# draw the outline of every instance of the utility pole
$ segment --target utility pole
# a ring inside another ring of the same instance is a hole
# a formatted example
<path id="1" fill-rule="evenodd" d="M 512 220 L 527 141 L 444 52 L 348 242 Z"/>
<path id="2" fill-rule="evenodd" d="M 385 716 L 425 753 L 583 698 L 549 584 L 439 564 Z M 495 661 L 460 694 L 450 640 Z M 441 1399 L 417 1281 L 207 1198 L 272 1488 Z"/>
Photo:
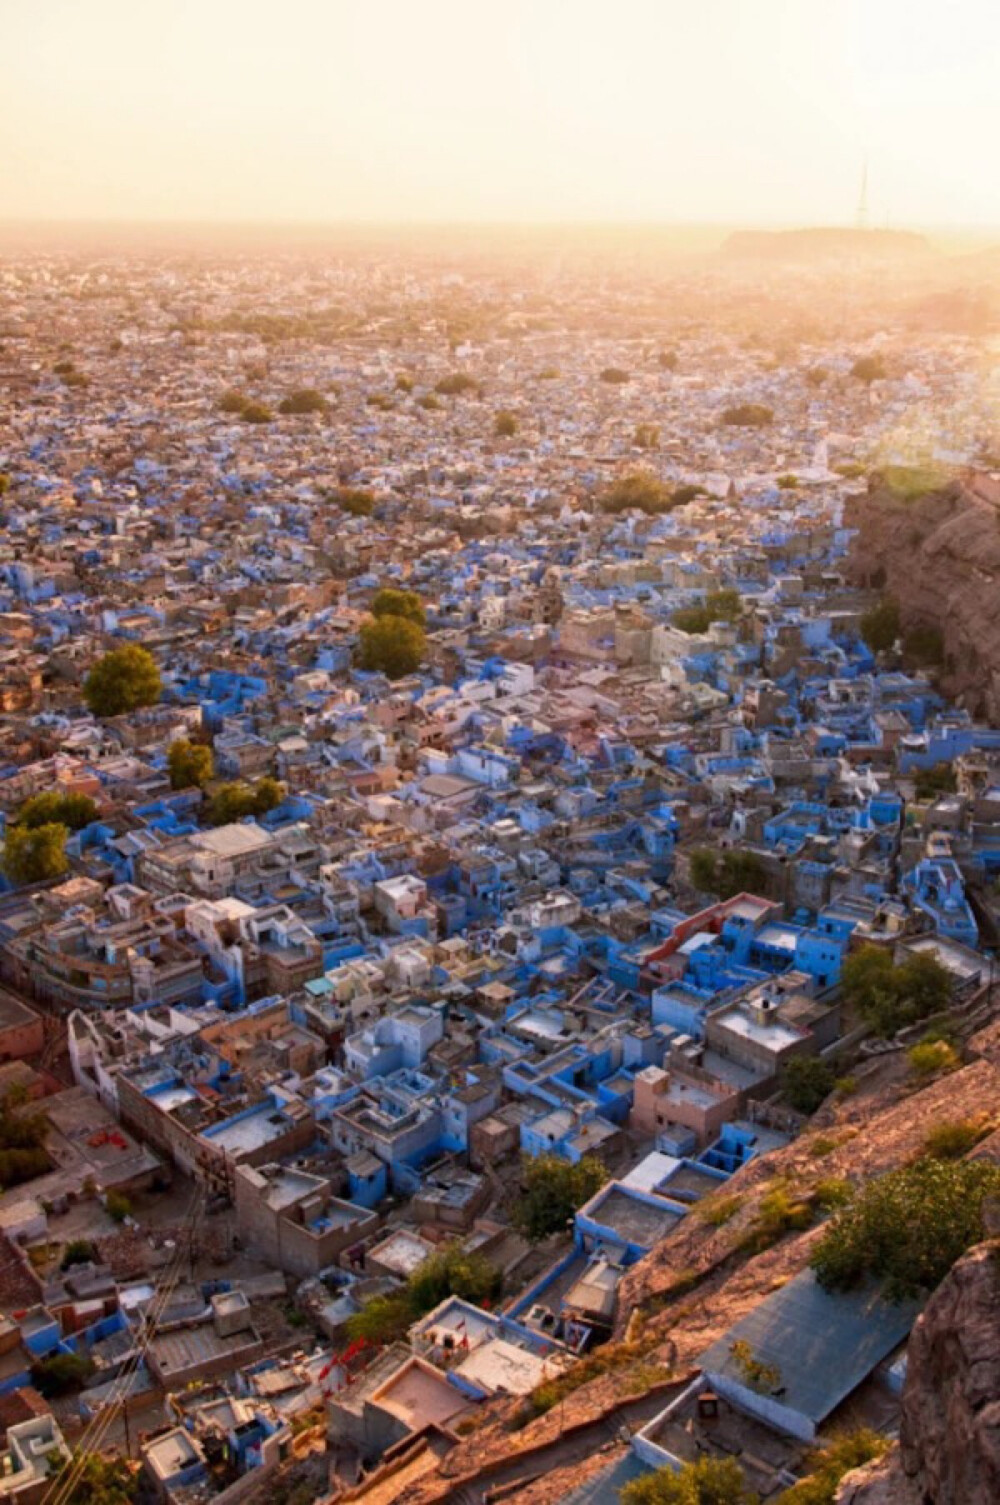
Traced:
<path id="1" fill-rule="evenodd" d="M 856 229 L 861 230 L 868 229 L 868 165 L 866 157 L 863 167 L 856 218 Z"/>

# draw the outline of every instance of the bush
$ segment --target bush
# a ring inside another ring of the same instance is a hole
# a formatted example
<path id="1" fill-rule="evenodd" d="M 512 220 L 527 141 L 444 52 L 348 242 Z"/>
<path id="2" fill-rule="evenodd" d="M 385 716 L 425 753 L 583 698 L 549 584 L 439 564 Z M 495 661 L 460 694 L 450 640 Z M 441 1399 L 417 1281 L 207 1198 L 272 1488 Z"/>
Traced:
<path id="1" fill-rule="evenodd" d="M 132 1505 L 140 1496 L 140 1477 L 127 1458 L 121 1457 L 106 1458 L 97 1452 L 74 1453 L 72 1459 L 58 1461 L 48 1477 L 48 1493 L 62 1505 Z"/>
<path id="2" fill-rule="evenodd" d="M 229 414 L 242 414 L 244 410 L 249 404 L 251 400 L 247 395 L 235 389 L 228 389 L 219 400 L 218 407 L 220 411 Z"/>
<path id="3" fill-rule="evenodd" d="M 960 1064 L 959 1057 L 953 1047 L 944 1040 L 926 1040 L 913 1045 L 906 1053 L 908 1065 L 915 1076 L 920 1079 L 928 1079 L 933 1076 L 955 1070 Z"/>
<path id="4" fill-rule="evenodd" d="M 352 1341 L 361 1338 L 369 1342 L 384 1343 L 399 1340 L 414 1322 L 452 1295 L 479 1305 L 491 1305 L 501 1295 L 503 1274 L 480 1254 L 464 1250 L 459 1244 L 453 1243 L 429 1256 L 409 1277 L 403 1288 L 367 1302 L 362 1310 L 347 1320 L 348 1335 Z"/>
<path id="5" fill-rule="evenodd" d="M 87 795 L 49 791 L 29 798 L 20 808 L 16 823 L 23 828 L 34 829 L 51 824 L 59 824 L 71 831 L 79 831 L 96 819 L 98 811 L 95 802 Z"/>
<path id="6" fill-rule="evenodd" d="M 933 956 L 913 955 L 896 967 L 888 951 L 874 946 L 864 946 L 849 955 L 844 962 L 841 981 L 844 998 L 881 1037 L 889 1037 L 898 1030 L 946 1007 L 951 995 L 950 975 Z"/>
<path id="7" fill-rule="evenodd" d="M 424 394 L 417 399 L 418 406 L 425 410 L 430 411 L 439 410 L 442 406 L 438 397 L 433 392 Z"/>
<path id="8" fill-rule="evenodd" d="M 607 367 L 602 370 L 599 379 L 606 384 L 618 385 L 627 383 L 630 379 L 629 373 L 621 368 L 615 367 Z"/>
<path id="9" fill-rule="evenodd" d="M 759 1497 L 748 1488 L 738 1462 L 732 1457 L 718 1458 L 705 1456 L 676 1470 L 666 1467 L 627 1483 L 622 1487 L 619 1497 L 623 1505 L 758 1505 Z"/>
<path id="10" fill-rule="evenodd" d="M 97 716 L 112 717 L 158 703 L 162 690 L 160 675 L 154 657 L 140 645 L 131 644 L 109 651 L 91 669 L 84 683 L 84 698 L 91 711 Z"/>
<path id="11" fill-rule="evenodd" d="M 887 375 L 884 363 L 880 355 L 859 357 L 854 363 L 851 370 L 851 375 L 857 379 L 867 384 L 882 379 Z"/>
<path id="12" fill-rule="evenodd" d="M 838 1485 L 846 1474 L 883 1455 L 890 1445 L 889 1440 L 864 1427 L 836 1438 L 827 1446 L 815 1454 L 809 1461 L 811 1471 L 807 1477 L 778 1495 L 772 1505 L 834 1505 Z"/>
<path id="13" fill-rule="evenodd" d="M 62 876 L 70 868 L 64 847 L 69 834 L 67 827 L 59 823 L 48 823 L 34 828 L 27 828 L 15 825 L 8 830 L 0 859 L 0 865 L 6 877 L 16 886 L 46 881 Z"/>
<path id="14" fill-rule="evenodd" d="M 106 1196 L 106 1210 L 114 1222 L 120 1223 L 130 1216 L 133 1210 L 131 1200 L 122 1193 L 112 1190 Z"/>
<path id="15" fill-rule="evenodd" d="M 745 403 L 727 407 L 722 414 L 721 422 L 726 427 L 760 427 L 769 426 L 774 420 L 773 410 L 765 405 L 756 403 Z"/>
<path id="16" fill-rule="evenodd" d="M 847 1205 L 853 1194 L 852 1184 L 844 1177 L 829 1177 L 818 1182 L 813 1189 L 813 1199 L 815 1204 L 821 1211 L 830 1212 Z"/>
<path id="17" fill-rule="evenodd" d="M 672 350 L 660 351 L 658 358 L 658 363 L 663 369 L 672 371 L 676 369 L 679 363 L 679 358 L 676 352 Z"/>
<path id="18" fill-rule="evenodd" d="M 279 412 L 288 415 L 301 415 L 317 413 L 326 413 L 328 409 L 328 403 L 325 397 L 318 390 L 311 388 L 294 389 L 279 405 Z"/>
<path id="19" fill-rule="evenodd" d="M 697 1217 L 712 1227 L 721 1227 L 737 1214 L 745 1199 L 741 1194 L 715 1195 L 696 1204 L 695 1211 Z"/>
<path id="20" fill-rule="evenodd" d="M 203 788 L 213 778 L 214 762 L 211 747 L 181 739 L 173 740 L 168 751 L 168 767 L 172 789 L 179 790 L 192 787 Z"/>
<path id="21" fill-rule="evenodd" d="M 686 505 L 697 498 L 708 494 L 702 486 L 688 483 L 676 487 L 671 496 L 671 507 L 674 508 Z"/>
<path id="22" fill-rule="evenodd" d="M 391 680 L 399 679 L 416 671 L 423 659 L 426 648 L 425 634 L 420 624 L 406 617 L 382 615 L 363 623 L 360 632 L 360 664 L 364 670 L 383 673 Z"/>
<path id="23" fill-rule="evenodd" d="M 948 476 L 942 468 L 933 465 L 911 466 L 886 466 L 872 478 L 876 486 L 880 484 L 898 500 L 905 502 L 914 501 L 942 488 L 947 482 Z"/>
<path id="24" fill-rule="evenodd" d="M 915 798 L 919 801 L 934 801 L 941 793 L 954 793 L 957 788 L 957 780 L 952 764 L 942 762 L 929 768 L 917 770 L 914 779 L 914 788 Z"/>
<path id="25" fill-rule="evenodd" d="M 793 473 L 785 473 L 777 477 L 777 488 L 784 490 L 791 490 L 796 489 L 799 485 L 799 478 Z"/>
<path id="26" fill-rule="evenodd" d="M 71 1241 L 65 1246 L 59 1268 L 64 1271 L 76 1264 L 96 1262 L 97 1258 L 97 1252 L 93 1243 L 85 1238 Z"/>
<path id="27" fill-rule="evenodd" d="M 240 414 L 241 420 L 249 424 L 260 425 L 269 424 L 273 419 L 273 413 L 267 405 L 258 401 L 248 401 L 242 409 Z"/>
<path id="28" fill-rule="evenodd" d="M 511 1212 L 511 1221 L 523 1235 L 534 1243 L 552 1234 L 565 1231 L 575 1212 L 597 1192 L 607 1179 L 607 1170 L 595 1156 L 585 1156 L 575 1164 L 551 1154 L 522 1158 L 521 1190 Z"/>
<path id="29" fill-rule="evenodd" d="M 828 1290 L 850 1289 L 869 1275 L 882 1282 L 887 1296 L 896 1301 L 935 1287 L 963 1253 L 985 1235 L 983 1208 L 988 1198 L 1000 1195 L 1000 1167 L 988 1161 L 952 1161 L 926 1158 L 872 1180 L 857 1191 L 848 1205 L 834 1215 L 814 1251 L 810 1262 L 821 1284 Z"/>
<path id="30" fill-rule="evenodd" d="M 517 431 L 517 421 L 513 413 L 505 410 L 499 412 L 495 415 L 494 426 L 495 433 L 498 437 L 509 438 L 514 437 Z"/>
<path id="31" fill-rule="evenodd" d="M 412 377 L 405 373 L 399 373 L 395 379 L 395 388 L 405 394 L 412 392 L 414 385 L 414 381 Z"/>
<path id="32" fill-rule="evenodd" d="M 782 1092 L 789 1105 L 802 1114 L 810 1115 L 815 1112 L 833 1089 L 835 1077 L 830 1065 L 817 1057 L 794 1057 L 786 1063 L 782 1076 Z"/>
<path id="33" fill-rule="evenodd" d="M 894 646 L 901 629 L 898 601 L 890 597 L 883 597 L 881 601 L 861 616 L 859 625 L 862 638 L 873 653 L 888 651 Z"/>
<path id="34" fill-rule="evenodd" d="M 903 654 L 907 662 L 915 666 L 940 666 L 944 661 L 944 638 L 940 629 L 934 625 L 924 624 L 915 627 L 906 633 L 903 640 Z"/>
<path id="35" fill-rule="evenodd" d="M 943 1122 L 928 1132 L 924 1142 L 924 1154 L 937 1159 L 960 1159 L 993 1129 L 993 1123 L 987 1116 Z"/>
<path id="36" fill-rule="evenodd" d="M 809 1227 L 813 1220 L 813 1210 L 807 1201 L 794 1198 L 788 1187 L 779 1182 L 770 1189 L 762 1198 L 757 1215 L 747 1232 L 740 1240 L 738 1246 L 742 1251 L 753 1254 L 762 1252 L 771 1247 L 789 1232 L 799 1232 Z"/>
<path id="37" fill-rule="evenodd" d="M 90 1358 L 73 1353 L 55 1353 L 33 1364 L 30 1370 L 32 1384 L 47 1400 L 81 1390 L 86 1380 L 94 1373 L 95 1365 Z"/>
<path id="38" fill-rule="evenodd" d="M 354 488 L 339 488 L 325 493 L 326 497 L 352 516 L 370 516 L 374 506 L 374 498 L 371 492 Z"/>
<path id="39" fill-rule="evenodd" d="M 437 394 L 448 396 L 463 395 L 477 387 L 476 381 L 465 373 L 458 372 L 450 374 L 437 382 L 434 389 Z"/>

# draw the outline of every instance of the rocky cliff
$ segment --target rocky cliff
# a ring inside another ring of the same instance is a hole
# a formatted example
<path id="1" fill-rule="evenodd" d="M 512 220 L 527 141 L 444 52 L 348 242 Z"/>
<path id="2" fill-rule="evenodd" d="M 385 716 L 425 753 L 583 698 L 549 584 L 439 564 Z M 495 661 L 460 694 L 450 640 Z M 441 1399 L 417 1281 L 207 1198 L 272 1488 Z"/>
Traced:
<path id="1" fill-rule="evenodd" d="M 1000 1242 L 995 1241 L 977 1247 L 959 1261 L 929 1302 L 914 1329 L 908 1349 L 908 1372 L 904 1391 L 899 1446 L 880 1461 L 843 1479 L 837 1495 L 837 1505 L 994 1505 L 1000 1498 Z"/>
<path id="2" fill-rule="evenodd" d="M 943 688 L 948 695 L 973 713 L 1000 725 L 1000 483 L 985 474 L 969 474 L 959 481 L 915 497 L 886 483 L 882 476 L 873 476 L 867 492 L 849 501 L 845 522 L 858 530 L 852 546 L 849 570 L 856 584 L 879 586 L 899 601 L 904 631 L 928 625 L 940 630 L 944 643 Z"/>

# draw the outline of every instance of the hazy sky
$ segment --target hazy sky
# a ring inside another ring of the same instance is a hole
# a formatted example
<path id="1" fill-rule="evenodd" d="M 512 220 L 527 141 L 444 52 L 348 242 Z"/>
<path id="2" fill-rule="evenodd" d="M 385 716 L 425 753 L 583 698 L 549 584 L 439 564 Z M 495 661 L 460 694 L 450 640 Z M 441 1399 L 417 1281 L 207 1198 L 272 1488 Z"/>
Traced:
<path id="1" fill-rule="evenodd" d="M 0 218 L 287 220 L 600 220 L 851 223 L 866 156 L 873 223 L 1000 225 L 1000 176 L 994 160 L 1000 137 L 1000 0 L 502 0 L 63 0 L 0 0 Z"/>

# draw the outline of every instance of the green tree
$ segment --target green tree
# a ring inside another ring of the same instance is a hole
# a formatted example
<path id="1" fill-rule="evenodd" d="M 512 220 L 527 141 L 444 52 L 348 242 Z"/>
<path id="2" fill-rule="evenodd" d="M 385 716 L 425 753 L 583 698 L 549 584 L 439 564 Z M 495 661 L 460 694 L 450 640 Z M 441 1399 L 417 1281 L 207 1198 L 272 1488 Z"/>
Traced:
<path id="1" fill-rule="evenodd" d="M 259 401 L 251 400 L 246 403 L 240 412 L 241 420 L 249 424 L 260 425 L 269 424 L 273 419 L 273 413 L 267 405 Z"/>
<path id="2" fill-rule="evenodd" d="M 59 823 L 49 823 L 31 828 L 15 825 L 8 829 L 0 860 L 5 876 L 15 885 L 31 884 L 59 877 L 70 868 L 64 847 L 69 834 L 67 827 Z"/>
<path id="3" fill-rule="evenodd" d="M 89 1357 L 72 1353 L 57 1352 L 32 1364 L 30 1371 L 32 1384 L 47 1400 L 81 1390 L 85 1381 L 94 1373 L 95 1365 Z"/>
<path id="4" fill-rule="evenodd" d="M 951 976 L 935 957 L 924 954 L 914 954 L 896 966 L 890 953 L 880 947 L 864 946 L 846 957 L 842 970 L 841 985 L 844 998 L 881 1037 L 888 1037 L 899 1029 L 945 1009 L 951 997 Z"/>
<path id="5" fill-rule="evenodd" d="M 328 402 L 321 392 L 313 388 L 300 388 L 292 391 L 279 405 L 279 412 L 286 415 L 302 415 L 318 413 L 326 413 L 328 409 Z"/>
<path id="6" fill-rule="evenodd" d="M 108 1192 L 106 1199 L 106 1209 L 109 1215 L 115 1223 L 122 1223 L 132 1213 L 132 1204 L 129 1198 L 121 1192 L 113 1190 Z"/>
<path id="7" fill-rule="evenodd" d="M 611 514 L 618 514 L 625 511 L 638 510 L 650 515 L 657 515 L 671 511 L 675 503 L 669 489 L 649 471 L 635 471 L 619 477 L 603 494 L 600 499 L 602 510 Z"/>
<path id="8" fill-rule="evenodd" d="M 523 1158 L 520 1193 L 511 1211 L 511 1220 L 515 1227 L 533 1242 L 564 1230 L 576 1211 L 596 1193 L 607 1179 L 607 1170 L 595 1156 L 585 1156 L 575 1164 L 552 1154 Z"/>
<path id="9" fill-rule="evenodd" d="M 211 747 L 181 738 L 170 743 L 167 760 L 172 789 L 179 790 L 192 787 L 203 788 L 213 778 L 214 762 Z"/>
<path id="10" fill-rule="evenodd" d="M 498 437 L 513 438 L 517 432 L 517 421 L 514 414 L 506 410 L 501 410 L 495 415 L 494 428 L 495 433 Z"/>
<path id="11" fill-rule="evenodd" d="M 790 1059 L 785 1066 L 782 1075 L 782 1091 L 789 1104 L 798 1112 L 809 1115 L 815 1112 L 833 1089 L 836 1074 L 830 1065 L 817 1057 L 798 1056 Z"/>
<path id="12" fill-rule="evenodd" d="M 0 1100 L 0 1191 L 29 1181 L 51 1169 L 51 1162 L 44 1147 L 48 1131 L 48 1120 L 43 1113 L 18 1111 L 23 1105 L 16 1090 L 12 1088 Z"/>
<path id="13" fill-rule="evenodd" d="M 676 1470 L 668 1466 L 625 1484 L 620 1491 L 621 1505 L 759 1505 L 759 1496 L 748 1487 L 738 1462 L 733 1458 L 718 1458 L 705 1456 Z"/>
<path id="14" fill-rule="evenodd" d="M 810 1260 L 819 1282 L 829 1290 L 849 1289 L 869 1275 L 882 1282 L 887 1297 L 896 1301 L 935 1288 L 962 1254 L 985 1236 L 984 1205 L 1000 1194 L 1000 1166 L 986 1159 L 966 1161 L 927 1157 L 871 1180 L 859 1189 L 852 1200 L 831 1219 Z"/>
<path id="15" fill-rule="evenodd" d="M 883 597 L 879 603 L 868 610 L 861 616 L 859 625 L 862 638 L 873 653 L 887 651 L 892 648 L 900 634 L 901 626 L 898 602 L 893 597 Z"/>
<path id="16" fill-rule="evenodd" d="M 415 671 L 423 659 L 426 647 L 426 639 L 423 627 L 408 618 L 391 615 L 381 615 L 363 623 L 360 630 L 360 664 L 364 670 L 384 673 L 391 680 L 401 678 Z"/>
<path id="17" fill-rule="evenodd" d="M 347 1320 L 347 1335 L 352 1342 L 361 1339 L 373 1344 L 388 1344 L 402 1339 L 413 1321 L 417 1320 L 405 1290 L 376 1296 L 365 1302 L 364 1306 Z"/>
<path id="18" fill-rule="evenodd" d="M 49 1476 L 48 1493 L 62 1505 L 134 1505 L 140 1493 L 139 1475 L 127 1459 L 120 1456 L 108 1458 L 95 1452 L 76 1454 L 68 1461 L 62 1460 Z"/>
<path id="19" fill-rule="evenodd" d="M 924 623 L 918 625 L 905 633 L 903 641 L 903 655 L 908 664 L 916 666 L 939 666 L 943 663 L 945 654 L 943 633 L 936 625 Z"/>
<path id="20" fill-rule="evenodd" d="M 65 1246 L 59 1268 L 64 1271 L 76 1264 L 97 1262 L 97 1252 L 93 1243 L 86 1239 L 77 1239 L 71 1241 Z"/>
<path id="21" fill-rule="evenodd" d="M 734 622 L 740 616 L 741 600 L 738 590 L 727 588 L 708 593 L 702 605 L 679 609 L 672 614 L 671 622 L 680 630 L 690 634 L 706 633 L 714 621 Z"/>
<path id="22" fill-rule="evenodd" d="M 834 1505 L 838 1486 L 844 1475 L 883 1455 L 890 1445 L 889 1439 L 865 1428 L 860 1428 L 836 1438 L 809 1459 L 810 1472 L 806 1477 L 777 1496 L 772 1505 Z"/>
<path id="23" fill-rule="evenodd" d="M 918 801 L 933 801 L 939 794 L 956 792 L 957 780 L 953 765 L 949 763 L 943 762 L 930 767 L 916 770 L 914 777 L 914 786 L 915 796 Z"/>
<path id="24" fill-rule="evenodd" d="M 97 806 L 90 797 L 82 794 L 48 791 L 29 798 L 21 807 L 17 816 L 17 824 L 27 829 L 34 829 L 54 823 L 62 825 L 71 831 L 81 830 L 97 818 Z"/>
<path id="25" fill-rule="evenodd" d="M 391 587 L 382 587 L 375 593 L 371 605 L 371 614 L 377 618 L 387 616 L 408 619 L 423 628 L 425 622 L 425 611 L 422 601 L 416 593 Z"/>
<path id="26" fill-rule="evenodd" d="M 492 1303 L 499 1297 L 502 1287 L 502 1273 L 483 1256 L 466 1250 L 458 1243 L 452 1243 L 428 1257 L 409 1276 L 404 1287 L 366 1303 L 362 1310 L 349 1319 L 348 1332 L 351 1339 L 364 1338 L 369 1342 L 386 1343 L 402 1338 L 412 1323 L 437 1306 L 449 1296 L 454 1295 L 479 1305 Z"/>
<path id="27" fill-rule="evenodd" d="M 772 409 L 762 404 L 749 402 L 730 406 L 723 411 L 721 422 L 725 427 L 765 427 L 773 423 L 774 414 Z"/>
<path id="28" fill-rule="evenodd" d="M 723 901 L 745 892 L 760 894 L 766 886 L 766 871 L 760 858 L 755 852 L 736 849 L 716 852 L 706 847 L 693 850 L 690 859 L 690 875 L 693 886 L 703 892 L 712 894 Z"/>
<path id="29" fill-rule="evenodd" d="M 144 648 L 133 643 L 108 652 L 91 669 L 84 683 L 84 699 L 94 715 L 109 717 L 115 716 L 154 704 L 159 700 L 162 690 L 160 675 L 154 657 Z"/>
<path id="30" fill-rule="evenodd" d="M 265 776 L 252 785 L 241 782 L 224 783 L 216 790 L 208 804 L 207 816 L 210 824 L 215 825 L 227 824 L 253 816 L 264 815 L 281 803 L 285 794 L 283 786 L 275 779 Z"/>

